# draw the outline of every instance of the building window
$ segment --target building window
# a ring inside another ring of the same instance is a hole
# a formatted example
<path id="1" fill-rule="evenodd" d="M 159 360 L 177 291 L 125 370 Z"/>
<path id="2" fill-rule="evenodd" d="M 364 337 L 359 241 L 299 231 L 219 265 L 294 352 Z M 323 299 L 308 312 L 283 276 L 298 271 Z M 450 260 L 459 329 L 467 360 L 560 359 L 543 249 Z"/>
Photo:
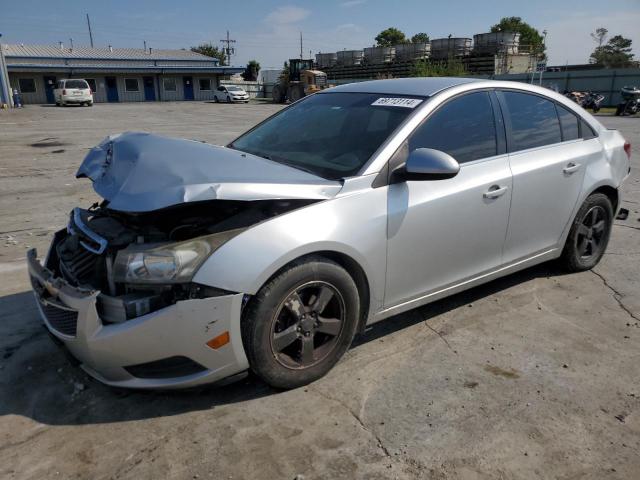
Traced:
<path id="1" fill-rule="evenodd" d="M 97 80 L 89 78 L 91 79 L 85 79 L 88 84 L 90 89 L 92 93 L 95 93 L 97 91 L 96 86 L 96 81 Z"/>
<path id="2" fill-rule="evenodd" d="M 175 92 L 177 90 L 175 78 L 166 78 L 163 80 L 164 90 L 167 91 L 173 91 Z"/>
<path id="3" fill-rule="evenodd" d="M 125 91 L 130 92 L 138 92 L 139 90 L 139 86 L 138 79 L 132 78 L 125 78 Z"/>
<path id="4" fill-rule="evenodd" d="M 200 78 L 199 81 L 199 87 L 201 91 L 210 91 L 211 89 L 211 79 L 209 78 Z"/>
<path id="5" fill-rule="evenodd" d="M 31 78 L 20 78 L 19 81 L 19 86 L 20 92 L 24 94 L 27 93 L 34 93 L 36 92 L 36 88 L 35 79 Z"/>

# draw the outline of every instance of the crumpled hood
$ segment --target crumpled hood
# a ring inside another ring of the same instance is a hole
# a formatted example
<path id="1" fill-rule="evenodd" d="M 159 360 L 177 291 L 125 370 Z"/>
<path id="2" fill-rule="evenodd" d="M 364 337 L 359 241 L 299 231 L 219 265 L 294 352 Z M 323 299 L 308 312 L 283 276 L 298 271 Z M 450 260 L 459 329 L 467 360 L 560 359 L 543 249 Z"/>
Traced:
<path id="1" fill-rule="evenodd" d="M 76 178 L 87 177 L 93 181 L 94 190 L 109 202 L 109 208 L 120 211 L 137 212 L 150 211 L 182 203 L 217 199 L 232 200 L 305 199 L 327 199 L 336 195 L 342 187 L 342 182 L 327 180 L 309 173 L 253 155 L 231 149 L 190 140 L 170 138 L 147 133 L 128 132 L 108 137 L 89 152 L 76 174 Z"/>

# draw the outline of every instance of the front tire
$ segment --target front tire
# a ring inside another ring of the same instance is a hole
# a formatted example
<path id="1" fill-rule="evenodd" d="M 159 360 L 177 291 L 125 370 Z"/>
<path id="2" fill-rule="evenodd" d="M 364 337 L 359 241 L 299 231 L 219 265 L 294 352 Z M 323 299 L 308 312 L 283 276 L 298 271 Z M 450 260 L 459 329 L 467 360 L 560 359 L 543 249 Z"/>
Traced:
<path id="1" fill-rule="evenodd" d="M 322 257 L 311 257 L 292 264 L 263 286 L 247 307 L 242 323 L 243 342 L 252 370 L 267 383 L 276 388 L 290 389 L 305 385 L 322 377 L 334 366 L 350 346 L 356 331 L 359 317 L 359 292 L 351 276 L 338 264 Z"/>
<path id="2" fill-rule="evenodd" d="M 596 266 L 604 254 L 609 240 L 613 222 L 613 207 L 608 197 L 600 192 L 589 196 L 579 210 L 575 218 L 565 244 L 560 260 L 562 267 L 571 272 L 586 271 Z"/>

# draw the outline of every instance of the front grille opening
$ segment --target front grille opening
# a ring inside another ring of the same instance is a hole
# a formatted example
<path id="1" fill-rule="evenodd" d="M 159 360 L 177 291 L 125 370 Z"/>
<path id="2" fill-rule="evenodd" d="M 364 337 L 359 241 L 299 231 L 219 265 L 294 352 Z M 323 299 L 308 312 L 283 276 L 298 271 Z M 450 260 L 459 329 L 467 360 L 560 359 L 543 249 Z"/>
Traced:
<path id="1" fill-rule="evenodd" d="M 75 336 L 77 332 L 77 326 L 78 312 L 73 310 L 60 308 L 47 303 L 47 304 L 42 305 L 42 309 L 49 324 L 53 329 L 63 334 L 70 336 Z"/>
<path id="2" fill-rule="evenodd" d="M 126 371 L 135 377 L 143 379 L 164 379 L 188 376 L 193 374 L 200 373 L 207 370 L 204 366 L 184 356 L 175 356 L 151 362 L 135 365 L 127 366 L 123 367 Z"/>

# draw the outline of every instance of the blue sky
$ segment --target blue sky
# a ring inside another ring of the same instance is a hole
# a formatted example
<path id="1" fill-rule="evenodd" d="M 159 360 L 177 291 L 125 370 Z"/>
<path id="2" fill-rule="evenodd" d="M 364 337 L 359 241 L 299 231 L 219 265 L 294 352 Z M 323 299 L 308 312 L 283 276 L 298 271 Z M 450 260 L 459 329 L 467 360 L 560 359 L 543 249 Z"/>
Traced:
<path id="1" fill-rule="evenodd" d="M 70 38 L 78 45 L 89 45 L 85 13 L 91 16 L 95 46 L 142 47 L 144 40 L 154 48 L 181 48 L 211 41 L 218 46 L 228 30 L 237 42 L 233 64 L 241 65 L 252 59 L 257 59 L 263 67 L 279 67 L 285 59 L 299 56 L 299 33 L 303 32 L 305 54 L 357 48 L 373 45 L 376 33 L 389 26 L 396 26 L 409 35 L 425 31 L 433 38 L 452 36 L 469 36 L 486 31 L 503 16 L 520 16 L 541 31 L 547 29 L 548 52 L 551 64 L 585 63 L 595 45 L 588 33 L 601 26 L 607 27 L 611 35 L 622 34 L 633 39 L 636 56 L 640 58 L 640 0 L 590 0 L 478 1 L 464 0 L 446 1 L 408 0 L 391 2 L 380 0 L 324 0 L 291 2 L 268 0 L 211 1 L 141 0 L 66 1 L 0 0 L 0 32 L 4 43 L 47 44 L 68 43 Z"/>

